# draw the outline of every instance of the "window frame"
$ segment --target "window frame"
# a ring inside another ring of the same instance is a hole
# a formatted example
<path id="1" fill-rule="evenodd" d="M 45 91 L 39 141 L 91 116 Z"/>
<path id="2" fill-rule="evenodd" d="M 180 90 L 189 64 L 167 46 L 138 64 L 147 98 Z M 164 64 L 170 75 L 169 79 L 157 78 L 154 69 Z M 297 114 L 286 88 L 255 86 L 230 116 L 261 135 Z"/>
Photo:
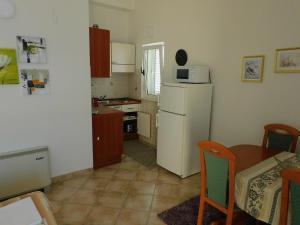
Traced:
<path id="1" fill-rule="evenodd" d="M 154 49 L 159 49 L 160 65 L 160 81 L 162 81 L 162 76 L 164 72 L 164 59 L 165 43 L 163 42 L 159 42 L 157 43 L 153 43 L 142 45 L 143 54 L 142 63 L 142 68 L 144 68 L 144 56 L 145 50 Z M 147 91 L 146 82 L 147 84 L 146 75 L 147 74 L 141 74 L 141 99 L 142 99 L 150 101 L 157 102 L 159 97 L 159 94 L 157 95 L 148 94 Z M 161 85 L 161 82 L 160 83 Z"/>

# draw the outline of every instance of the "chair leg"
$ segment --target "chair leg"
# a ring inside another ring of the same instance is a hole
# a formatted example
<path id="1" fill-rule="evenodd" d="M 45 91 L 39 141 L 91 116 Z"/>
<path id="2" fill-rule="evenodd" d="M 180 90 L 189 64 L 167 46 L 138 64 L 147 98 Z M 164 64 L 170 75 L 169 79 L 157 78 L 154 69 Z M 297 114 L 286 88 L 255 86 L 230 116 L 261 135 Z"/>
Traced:
<path id="1" fill-rule="evenodd" d="M 232 225 L 233 219 L 233 212 L 231 212 L 227 214 L 226 225 Z"/>
<path id="2" fill-rule="evenodd" d="M 205 200 L 201 198 L 200 199 L 200 203 L 199 207 L 198 216 L 197 225 L 201 225 L 203 224 L 203 220 L 205 205 Z"/>

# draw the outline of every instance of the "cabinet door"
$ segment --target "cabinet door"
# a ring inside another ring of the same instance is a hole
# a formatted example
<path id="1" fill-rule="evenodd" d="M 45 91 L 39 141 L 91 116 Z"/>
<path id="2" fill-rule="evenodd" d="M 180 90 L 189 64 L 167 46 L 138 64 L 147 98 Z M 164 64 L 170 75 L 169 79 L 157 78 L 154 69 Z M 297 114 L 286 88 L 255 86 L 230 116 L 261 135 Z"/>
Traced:
<path id="1" fill-rule="evenodd" d="M 123 152 L 123 114 L 110 114 L 109 116 L 108 114 L 109 126 L 107 132 L 105 132 L 107 136 L 106 135 L 106 139 L 108 143 L 107 147 L 109 148 L 108 151 L 108 155 L 109 161 L 121 160 L 121 156 Z"/>
<path id="2" fill-rule="evenodd" d="M 96 168 L 100 167 L 105 164 L 105 163 L 107 160 L 107 155 L 105 145 L 105 141 L 104 143 L 105 137 L 105 132 L 103 132 L 105 128 L 106 126 L 107 128 L 107 121 L 105 121 L 102 117 L 98 116 L 94 116 L 93 119 L 93 167 Z"/>
<path id="3" fill-rule="evenodd" d="M 111 31 L 102 29 L 96 28 L 90 28 L 90 55 L 91 73 L 92 77 L 110 77 L 110 32 Z"/>
<path id="4" fill-rule="evenodd" d="M 124 43 L 120 43 L 112 42 L 112 64 L 129 65 L 134 65 L 135 63 L 135 45 L 131 44 Z"/>
<path id="5" fill-rule="evenodd" d="M 93 116 L 93 156 L 94 168 L 102 167 L 103 166 L 112 164 L 121 161 L 121 157 L 123 149 L 123 137 L 122 114 L 108 114 L 110 115 Z"/>

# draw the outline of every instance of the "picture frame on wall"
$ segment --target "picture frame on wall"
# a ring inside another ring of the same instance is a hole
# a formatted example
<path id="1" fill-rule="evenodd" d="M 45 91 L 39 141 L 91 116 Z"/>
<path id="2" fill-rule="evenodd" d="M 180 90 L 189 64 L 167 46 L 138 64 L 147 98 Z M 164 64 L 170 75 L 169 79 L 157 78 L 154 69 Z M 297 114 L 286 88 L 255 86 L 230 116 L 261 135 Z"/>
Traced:
<path id="1" fill-rule="evenodd" d="M 19 84 L 19 73 L 17 59 L 16 49 L 4 48 L 0 48 L 0 85 L 10 85 Z"/>
<path id="2" fill-rule="evenodd" d="M 50 86 L 49 71 L 45 69 L 21 69 L 21 76 L 22 84 L 21 86 L 23 95 L 25 96 L 38 95 L 49 95 L 50 93 Z"/>
<path id="3" fill-rule="evenodd" d="M 245 82 L 262 82 L 263 80 L 264 66 L 265 56 L 263 55 L 258 55 L 254 56 L 244 56 L 242 60 L 242 81 Z"/>
<path id="4" fill-rule="evenodd" d="M 46 42 L 45 38 L 41 37 L 40 37 L 19 36 L 16 37 L 17 41 L 18 59 L 19 63 L 36 64 L 46 64 L 47 62 L 47 51 Z"/>
<path id="5" fill-rule="evenodd" d="M 275 55 L 275 72 L 278 73 L 300 73 L 300 47 L 295 47 L 297 48 L 289 48 L 281 49 L 277 49 Z"/>

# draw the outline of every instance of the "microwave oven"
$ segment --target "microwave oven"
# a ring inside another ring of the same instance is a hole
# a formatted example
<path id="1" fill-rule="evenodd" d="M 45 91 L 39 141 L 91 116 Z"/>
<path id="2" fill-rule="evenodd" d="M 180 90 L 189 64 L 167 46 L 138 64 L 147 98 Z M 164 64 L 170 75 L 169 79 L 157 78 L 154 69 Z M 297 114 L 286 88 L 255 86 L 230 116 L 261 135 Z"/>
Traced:
<path id="1" fill-rule="evenodd" d="M 175 71 L 176 77 L 175 76 L 176 82 L 183 83 L 210 83 L 210 71 L 208 66 L 198 65 L 192 65 L 190 66 L 184 66 L 176 67 Z"/>

